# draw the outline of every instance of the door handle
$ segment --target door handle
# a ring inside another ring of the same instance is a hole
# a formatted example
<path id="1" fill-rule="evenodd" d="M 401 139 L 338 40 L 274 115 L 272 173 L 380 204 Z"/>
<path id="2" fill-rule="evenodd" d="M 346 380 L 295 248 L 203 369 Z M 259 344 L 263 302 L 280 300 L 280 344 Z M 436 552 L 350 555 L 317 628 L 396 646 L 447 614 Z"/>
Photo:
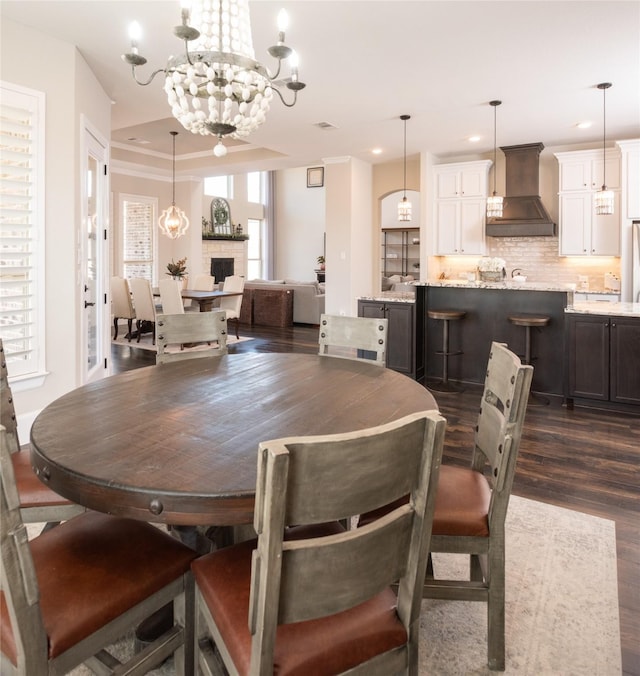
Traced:
<path id="1" fill-rule="evenodd" d="M 95 306 L 95 303 L 93 302 L 87 302 L 85 299 L 84 304 L 85 310 L 87 307 L 94 306 Z"/>

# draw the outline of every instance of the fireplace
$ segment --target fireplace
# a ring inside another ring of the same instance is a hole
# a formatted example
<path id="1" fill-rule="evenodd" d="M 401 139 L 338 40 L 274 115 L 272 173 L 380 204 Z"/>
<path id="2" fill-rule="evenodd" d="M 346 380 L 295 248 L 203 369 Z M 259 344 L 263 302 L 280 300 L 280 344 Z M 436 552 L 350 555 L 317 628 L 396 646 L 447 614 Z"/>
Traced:
<path id="1" fill-rule="evenodd" d="M 218 257 L 214 258 L 211 258 L 210 265 L 210 274 L 215 277 L 216 284 L 224 281 L 226 277 L 234 275 L 234 258 L 225 258 Z"/>

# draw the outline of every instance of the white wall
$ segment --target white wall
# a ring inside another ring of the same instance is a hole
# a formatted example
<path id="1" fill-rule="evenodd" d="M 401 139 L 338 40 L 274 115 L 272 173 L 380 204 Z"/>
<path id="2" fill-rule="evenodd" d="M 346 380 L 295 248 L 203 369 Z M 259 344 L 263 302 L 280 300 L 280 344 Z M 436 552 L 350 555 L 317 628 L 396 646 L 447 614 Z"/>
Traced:
<path id="1" fill-rule="evenodd" d="M 306 188 L 307 167 L 276 171 L 275 206 L 275 229 L 276 233 L 274 277 L 278 279 L 288 278 L 306 281 L 314 280 L 318 256 L 324 254 L 325 212 L 325 201 L 326 191 L 325 187 Z"/>
<path id="2" fill-rule="evenodd" d="M 0 30 L 0 78 L 10 83 L 44 92 L 46 96 L 45 154 L 45 206 L 46 366 L 48 373 L 42 386 L 32 389 L 25 389 L 29 384 L 12 386 L 20 425 L 21 439 L 28 440 L 28 423 L 38 411 L 59 396 L 79 386 L 79 323 L 80 291 L 77 281 L 78 270 L 76 257 L 80 202 L 80 142 L 81 134 L 80 115 L 84 114 L 89 122 L 106 138 L 110 137 L 110 101 L 73 45 L 60 41 L 4 18 Z"/>

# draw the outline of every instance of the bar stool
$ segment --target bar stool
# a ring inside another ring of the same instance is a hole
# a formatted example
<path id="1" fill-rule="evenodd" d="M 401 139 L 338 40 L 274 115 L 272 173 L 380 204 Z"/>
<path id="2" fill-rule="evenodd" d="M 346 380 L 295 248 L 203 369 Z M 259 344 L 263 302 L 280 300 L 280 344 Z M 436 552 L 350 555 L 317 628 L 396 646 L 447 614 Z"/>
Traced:
<path id="1" fill-rule="evenodd" d="M 448 377 L 448 357 L 464 354 L 462 351 L 450 351 L 449 344 L 449 322 L 461 320 L 466 315 L 466 311 L 444 309 L 438 310 L 433 310 L 428 310 L 428 317 L 435 320 L 443 321 L 443 337 L 442 350 L 434 353 L 443 356 L 443 372 L 442 379 L 428 385 L 429 389 L 442 392 L 462 392 L 463 389 L 450 383 Z"/>
<path id="2" fill-rule="evenodd" d="M 525 351 L 523 363 L 529 365 L 532 363 L 531 347 L 531 328 L 540 328 L 548 325 L 550 321 L 550 317 L 545 315 L 523 314 L 514 314 L 508 316 L 508 321 L 517 326 L 521 326 L 525 328 Z M 530 405 L 549 405 L 550 401 L 549 399 L 538 394 L 530 392 L 528 403 Z"/>

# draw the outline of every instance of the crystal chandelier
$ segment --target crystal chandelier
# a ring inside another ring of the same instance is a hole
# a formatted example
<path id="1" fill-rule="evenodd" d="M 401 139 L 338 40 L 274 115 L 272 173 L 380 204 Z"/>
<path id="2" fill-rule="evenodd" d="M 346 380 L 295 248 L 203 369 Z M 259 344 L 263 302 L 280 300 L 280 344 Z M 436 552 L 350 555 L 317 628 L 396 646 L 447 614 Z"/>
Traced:
<path id="1" fill-rule="evenodd" d="M 172 184 L 172 201 L 171 206 L 164 210 L 160 216 L 158 224 L 163 234 L 172 239 L 176 239 L 181 236 L 184 235 L 189 226 L 189 221 L 187 217 L 181 209 L 175 206 L 175 140 L 178 132 L 172 130 L 170 133 L 173 138 Z"/>
<path id="2" fill-rule="evenodd" d="M 403 199 L 398 204 L 398 221 L 403 222 L 410 222 L 412 219 L 412 206 L 411 202 L 407 200 L 406 193 L 406 122 L 410 119 L 410 115 L 401 115 L 400 118 L 404 123 L 404 144 L 403 165 L 404 169 L 403 190 Z"/>
<path id="3" fill-rule="evenodd" d="M 497 106 L 501 105 L 502 102 L 498 100 L 494 100 L 489 103 L 494 109 L 494 152 L 493 169 L 494 187 L 492 195 L 487 198 L 486 216 L 490 218 L 501 218 L 503 215 L 503 196 L 497 195 L 496 188 L 496 180 L 497 168 L 496 164 L 497 154 Z"/>
<path id="4" fill-rule="evenodd" d="M 607 189 L 605 177 L 606 175 L 606 90 L 613 85 L 610 83 L 600 83 L 596 87 L 603 91 L 603 184 L 601 190 L 596 192 L 594 200 L 596 215 L 612 215 L 614 212 L 614 195 L 613 191 Z"/>
<path id="5" fill-rule="evenodd" d="M 273 74 L 255 59 L 251 30 L 248 0 L 182 0 L 182 23 L 174 28 L 174 34 L 184 42 L 184 54 L 169 57 L 166 67 L 154 71 L 147 81 L 139 81 L 135 69 L 148 61 L 138 53 L 139 27 L 136 22 L 130 27 L 131 51 L 121 58 L 132 67 L 132 74 L 138 85 L 147 86 L 160 72 L 165 74 L 165 91 L 174 117 L 189 131 L 196 134 L 217 136 L 218 142 L 213 153 L 219 157 L 226 155 L 227 150 L 222 141 L 225 136 L 241 139 L 256 130 L 265 120 L 274 91 L 286 107 L 293 107 L 297 100 L 297 92 L 306 87 L 298 78 L 298 59 L 294 51 L 284 43 L 288 19 L 283 9 L 278 16 L 278 42 L 268 49 L 270 55 L 277 60 L 277 69 Z M 289 60 L 290 76 L 277 82 L 283 62 Z M 294 93 L 292 101 L 286 102 L 279 88 L 282 84 Z"/>

